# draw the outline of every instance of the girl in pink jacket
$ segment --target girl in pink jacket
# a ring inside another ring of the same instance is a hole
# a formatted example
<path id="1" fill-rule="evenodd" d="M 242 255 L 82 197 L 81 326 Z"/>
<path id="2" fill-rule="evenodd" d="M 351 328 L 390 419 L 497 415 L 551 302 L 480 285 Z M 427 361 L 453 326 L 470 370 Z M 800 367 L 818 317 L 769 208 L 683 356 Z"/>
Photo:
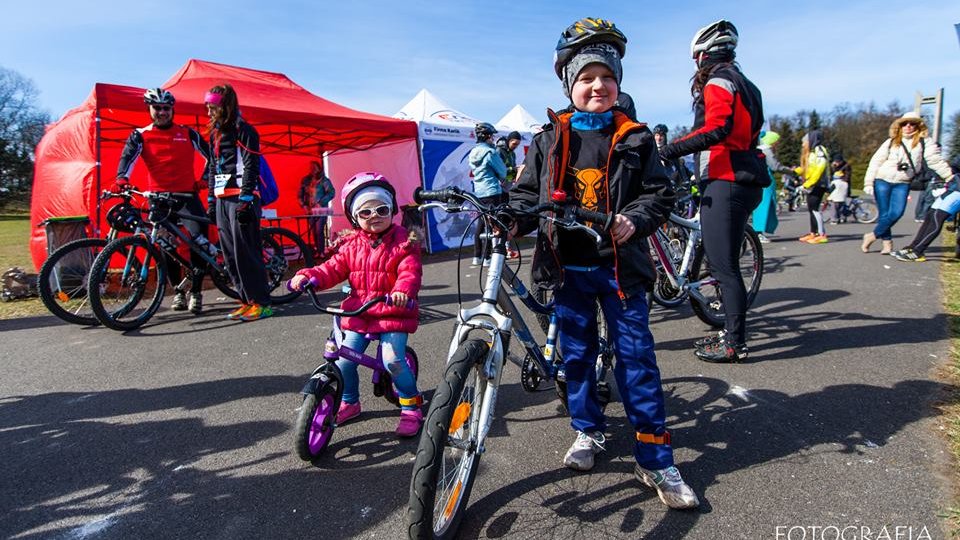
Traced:
<path id="1" fill-rule="evenodd" d="M 394 224 L 391 218 L 398 213 L 395 190 L 386 178 L 376 172 L 362 172 L 352 177 L 344 186 L 342 194 L 343 208 L 355 230 L 342 242 L 338 251 L 329 259 L 318 266 L 301 270 L 290 281 L 291 288 L 301 290 L 312 280 L 318 289 L 326 289 L 348 279 L 352 291 L 340 306 L 345 310 L 355 310 L 370 299 L 390 295 L 392 302 L 378 304 L 360 316 L 343 318 L 341 324 L 345 334 L 343 345 L 362 353 L 369 344 L 366 334 L 379 334 L 384 366 L 390 373 L 400 398 L 401 415 L 396 434 L 407 437 L 415 435 L 423 422 L 422 401 L 415 379 L 404 359 L 408 334 L 416 331 L 418 324 L 418 307 L 408 307 L 408 301 L 416 299 L 421 285 L 422 271 L 420 244 L 402 227 Z M 356 417 L 361 413 L 357 364 L 341 358 L 337 363 L 344 379 L 344 391 L 337 417 L 338 425 Z"/>

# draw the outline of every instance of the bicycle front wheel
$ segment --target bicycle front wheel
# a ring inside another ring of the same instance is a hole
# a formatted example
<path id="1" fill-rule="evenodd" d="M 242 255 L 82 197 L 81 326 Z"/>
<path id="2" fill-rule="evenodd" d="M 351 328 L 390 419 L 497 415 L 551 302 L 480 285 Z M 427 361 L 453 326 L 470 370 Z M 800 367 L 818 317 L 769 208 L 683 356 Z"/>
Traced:
<path id="1" fill-rule="evenodd" d="M 100 324 L 90 306 L 87 291 L 90 271 L 96 257 L 108 243 L 107 239 L 95 238 L 84 238 L 65 244 L 50 255 L 41 267 L 38 278 L 39 295 L 43 303 L 52 314 L 69 323 L 90 326 Z"/>
<path id="2" fill-rule="evenodd" d="M 747 295 L 746 308 L 750 307 L 755 299 L 760 288 L 764 266 L 762 246 L 756 232 L 748 226 L 745 231 L 744 240 L 740 250 L 739 264 Z M 714 283 L 703 285 L 698 289 L 704 300 L 700 300 L 694 295 L 690 294 L 690 303 L 696 316 L 705 323 L 716 328 L 723 328 L 725 321 L 725 311 L 719 282 L 713 279 Z M 712 275 L 705 251 L 700 244 L 693 259 L 691 274 L 698 281 L 710 280 Z"/>
<path id="3" fill-rule="evenodd" d="M 301 238 L 291 231 L 283 228 L 275 227 L 265 227 L 261 231 L 264 261 L 268 276 L 268 286 L 272 302 L 276 304 L 288 303 L 301 295 L 302 291 L 289 291 L 286 286 L 286 282 L 294 276 L 296 272 L 306 267 L 311 267 L 315 264 L 313 255 Z"/>
<path id="4" fill-rule="evenodd" d="M 432 538 L 437 539 L 454 538 L 464 513 L 478 468 L 480 456 L 477 437 L 482 428 L 480 416 L 487 380 L 483 372 L 483 365 L 490 348 L 484 340 L 475 339 L 464 342 L 456 351 L 449 361 L 444 378 L 433 397 L 421 434 L 411 483 L 407 514 L 408 536 L 412 539 Z"/>
<path id="5" fill-rule="evenodd" d="M 107 245 L 94 261 L 88 284 L 88 292 L 92 311 L 100 322 L 109 328 L 122 331 L 138 328 L 150 319 L 162 303 L 166 282 L 166 268 L 159 250 L 142 237 L 134 236 L 114 241 Z"/>

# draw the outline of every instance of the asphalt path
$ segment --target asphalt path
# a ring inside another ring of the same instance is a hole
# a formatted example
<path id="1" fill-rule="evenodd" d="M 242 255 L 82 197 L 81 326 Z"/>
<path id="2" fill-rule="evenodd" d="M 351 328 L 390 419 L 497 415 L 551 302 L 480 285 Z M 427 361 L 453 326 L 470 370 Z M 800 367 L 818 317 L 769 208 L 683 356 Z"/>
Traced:
<path id="1" fill-rule="evenodd" d="M 520 389 L 518 368 L 505 373 L 495 422 L 462 528 L 463 538 L 792 538 L 912 538 L 943 538 L 938 512 L 948 505 L 948 457 L 934 403 L 945 394 L 935 375 L 948 354 L 947 319 L 941 309 L 938 263 L 910 264 L 859 251 L 859 238 L 870 226 L 851 224 L 832 226 L 828 245 L 797 243 L 807 224 L 805 213 L 783 216 L 779 235 L 767 246 L 762 290 L 749 318 L 751 357 L 741 365 L 707 365 L 691 355 L 692 343 L 708 331 L 687 306 L 674 310 L 654 309 L 651 316 L 678 467 L 702 500 L 698 511 L 669 511 L 632 477 L 632 434 L 619 403 L 610 404 L 607 449 L 589 474 L 564 469 L 561 458 L 574 437 L 549 388 L 532 394 Z M 143 329 L 127 333 L 67 325 L 50 316 L 0 322 L 0 538 L 324 538 L 401 538 L 416 439 L 400 440 L 393 433 L 399 413 L 362 383 L 363 416 L 337 429 L 327 455 L 312 465 L 295 456 L 291 428 L 301 398 L 298 392 L 318 361 L 331 322 L 302 300 L 280 308 L 277 317 L 249 324 L 224 320 L 232 306 L 209 290 L 201 317 L 162 309 Z M 429 395 L 441 377 L 457 304 L 458 270 L 467 300 L 479 290 L 477 272 L 447 255 L 426 258 L 422 300 L 424 323 L 409 343 L 419 352 L 421 388 Z M 898 227 L 898 246 L 915 231 L 911 209 Z M 933 261 L 953 254 L 931 249 Z"/>

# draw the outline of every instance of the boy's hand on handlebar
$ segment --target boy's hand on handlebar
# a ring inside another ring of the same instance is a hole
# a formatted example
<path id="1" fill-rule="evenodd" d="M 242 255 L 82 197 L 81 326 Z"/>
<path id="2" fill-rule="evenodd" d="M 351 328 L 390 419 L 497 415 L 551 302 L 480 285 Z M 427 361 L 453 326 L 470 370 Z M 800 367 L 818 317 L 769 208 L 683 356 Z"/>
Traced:
<path id="1" fill-rule="evenodd" d="M 616 214 L 614 217 L 613 223 L 610 229 L 612 239 L 619 245 L 624 243 L 631 238 L 636 231 L 636 227 L 630 219 L 621 214 Z"/>

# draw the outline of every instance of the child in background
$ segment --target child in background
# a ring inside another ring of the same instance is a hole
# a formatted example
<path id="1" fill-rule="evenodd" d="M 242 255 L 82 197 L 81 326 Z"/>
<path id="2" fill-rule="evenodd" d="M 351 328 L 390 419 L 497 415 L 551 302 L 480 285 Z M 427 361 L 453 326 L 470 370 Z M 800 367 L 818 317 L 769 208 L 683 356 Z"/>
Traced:
<path id="1" fill-rule="evenodd" d="M 841 222 L 846 223 L 846 217 L 847 201 L 849 194 L 849 184 L 845 177 L 845 172 L 842 170 L 835 170 L 830 185 L 831 191 L 827 199 L 832 203 L 834 210 L 834 217 L 832 221 L 835 224 Z"/>
<path id="2" fill-rule="evenodd" d="M 390 373 L 400 398 L 401 412 L 397 435 L 407 437 L 416 435 L 423 421 L 422 400 L 414 377 L 404 359 L 408 335 L 418 328 L 418 307 L 408 307 L 408 301 L 416 299 L 421 286 L 422 276 L 421 251 L 419 242 L 402 227 L 393 223 L 393 218 L 398 212 L 395 190 L 386 178 L 376 172 L 362 172 L 352 177 L 342 188 L 342 205 L 355 231 L 344 239 L 338 251 L 329 259 L 317 266 L 300 270 L 289 283 L 293 290 L 302 290 L 311 280 L 318 289 L 326 289 L 348 279 L 351 291 L 340 307 L 345 310 L 354 310 L 373 298 L 389 295 L 392 301 L 376 305 L 362 315 L 342 318 L 341 324 L 345 332 L 343 345 L 362 353 L 370 343 L 365 334 L 379 334 L 384 366 Z M 361 414 L 357 364 L 341 358 L 336 362 L 344 378 L 344 392 L 336 421 L 339 425 Z"/>

